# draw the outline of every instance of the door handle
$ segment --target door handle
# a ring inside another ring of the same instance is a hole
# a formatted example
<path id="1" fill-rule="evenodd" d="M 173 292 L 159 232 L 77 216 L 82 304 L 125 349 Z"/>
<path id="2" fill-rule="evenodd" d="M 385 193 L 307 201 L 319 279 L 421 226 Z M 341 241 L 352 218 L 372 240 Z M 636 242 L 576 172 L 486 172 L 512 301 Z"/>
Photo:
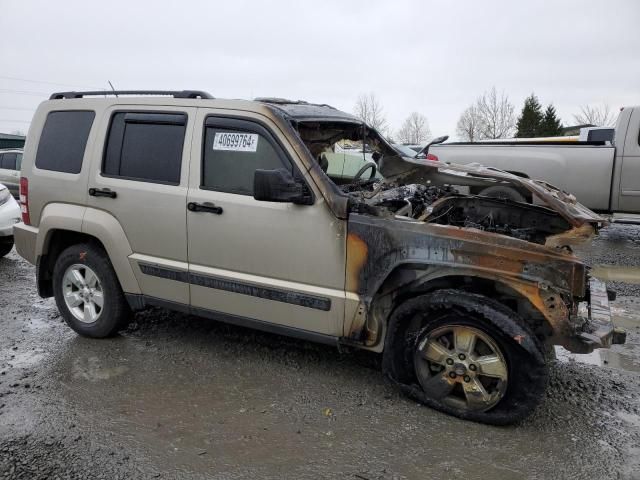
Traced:
<path id="1" fill-rule="evenodd" d="M 202 204 L 194 202 L 190 202 L 186 205 L 188 210 L 194 212 L 204 212 L 211 213 L 219 215 L 223 213 L 222 207 L 216 206 L 212 203 L 206 202 Z"/>
<path id="2" fill-rule="evenodd" d="M 99 197 L 117 198 L 117 193 L 107 188 L 102 189 L 90 188 L 89 190 L 89 194 L 90 196 Z"/>

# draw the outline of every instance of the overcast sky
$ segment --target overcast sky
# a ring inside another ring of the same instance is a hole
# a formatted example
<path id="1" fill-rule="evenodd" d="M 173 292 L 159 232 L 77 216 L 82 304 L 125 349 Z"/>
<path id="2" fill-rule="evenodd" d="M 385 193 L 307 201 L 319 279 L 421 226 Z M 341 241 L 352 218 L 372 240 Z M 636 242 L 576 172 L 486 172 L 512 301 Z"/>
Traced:
<path id="1" fill-rule="evenodd" d="M 387 120 L 396 130 L 408 114 L 415 110 L 427 116 L 433 135 L 454 134 L 458 116 L 478 95 L 494 86 L 508 95 L 519 111 L 526 96 L 535 91 L 543 104 L 554 103 L 565 125 L 574 123 L 572 115 L 584 104 L 608 104 L 617 111 L 620 106 L 640 103 L 640 1 L 449 1 L 264 1 L 109 1 L 105 2 L 0 0 L 0 133 L 27 129 L 34 108 L 53 91 L 107 87 L 108 79 L 119 89 L 204 89 L 217 97 L 236 98 L 276 96 L 320 102 L 351 112 L 358 94 L 373 92 L 380 98 Z"/>

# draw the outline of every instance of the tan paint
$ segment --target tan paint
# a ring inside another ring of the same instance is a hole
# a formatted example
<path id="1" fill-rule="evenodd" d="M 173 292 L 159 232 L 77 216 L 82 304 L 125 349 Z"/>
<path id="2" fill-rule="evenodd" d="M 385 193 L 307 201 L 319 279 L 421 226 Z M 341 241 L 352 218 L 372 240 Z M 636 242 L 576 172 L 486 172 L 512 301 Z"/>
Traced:
<path id="1" fill-rule="evenodd" d="M 82 224 L 81 232 L 93 236 L 101 241 L 106 250 L 124 292 L 136 294 L 142 293 L 131 266 L 127 258 L 133 253 L 128 240 L 122 227 L 114 217 L 103 211 L 90 208 L 86 210 Z"/>

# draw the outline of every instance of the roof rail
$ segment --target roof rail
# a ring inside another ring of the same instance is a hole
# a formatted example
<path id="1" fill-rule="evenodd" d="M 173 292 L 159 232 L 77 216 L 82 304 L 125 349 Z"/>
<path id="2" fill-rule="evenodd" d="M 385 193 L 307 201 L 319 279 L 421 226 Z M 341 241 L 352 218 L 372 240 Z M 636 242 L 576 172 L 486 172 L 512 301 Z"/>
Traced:
<path id="1" fill-rule="evenodd" d="M 207 92 L 195 90 L 170 91 L 158 90 L 132 90 L 110 91 L 105 90 L 103 91 L 82 91 L 78 92 L 74 91 L 64 92 L 58 92 L 54 93 L 50 96 L 50 100 L 61 99 L 73 99 L 82 98 L 88 96 L 100 96 L 115 95 L 116 97 L 120 95 L 153 96 L 171 96 L 175 98 L 190 99 L 213 99 L 214 97 Z"/>

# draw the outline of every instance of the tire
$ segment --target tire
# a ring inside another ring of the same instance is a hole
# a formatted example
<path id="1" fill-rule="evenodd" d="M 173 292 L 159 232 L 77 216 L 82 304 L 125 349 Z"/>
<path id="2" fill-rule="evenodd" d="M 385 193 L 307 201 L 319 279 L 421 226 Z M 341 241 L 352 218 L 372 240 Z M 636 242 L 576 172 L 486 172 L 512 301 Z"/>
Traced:
<path id="1" fill-rule="evenodd" d="M 1 258 L 9 254 L 13 248 L 15 242 L 11 241 L 10 242 L 6 242 L 0 243 L 0 258 Z"/>
<path id="2" fill-rule="evenodd" d="M 95 338 L 102 338 L 112 336 L 125 326 L 132 313 L 125 298 L 116 275 L 106 253 L 102 248 L 89 244 L 77 244 L 67 248 L 57 257 L 53 271 L 53 286 L 55 300 L 59 310 L 68 325 L 80 335 Z M 79 280 L 75 272 L 84 277 L 84 283 Z"/>
<path id="3" fill-rule="evenodd" d="M 517 314 L 498 302 L 483 296 L 458 290 L 441 290 L 407 300 L 392 313 L 383 356 L 383 370 L 408 396 L 430 407 L 460 418 L 495 425 L 506 425 L 519 422 L 531 414 L 544 395 L 548 378 L 548 368 L 545 360 L 544 347 L 526 324 Z M 472 349 L 457 349 L 457 343 L 464 347 L 464 339 L 474 335 L 476 339 Z M 458 352 L 464 352 L 463 359 Z"/>
<path id="4" fill-rule="evenodd" d="M 500 186 L 493 186 L 484 189 L 478 193 L 482 196 L 497 198 L 510 200 L 516 202 L 527 203 L 527 200 L 523 194 L 517 190 L 510 187 Z"/>

